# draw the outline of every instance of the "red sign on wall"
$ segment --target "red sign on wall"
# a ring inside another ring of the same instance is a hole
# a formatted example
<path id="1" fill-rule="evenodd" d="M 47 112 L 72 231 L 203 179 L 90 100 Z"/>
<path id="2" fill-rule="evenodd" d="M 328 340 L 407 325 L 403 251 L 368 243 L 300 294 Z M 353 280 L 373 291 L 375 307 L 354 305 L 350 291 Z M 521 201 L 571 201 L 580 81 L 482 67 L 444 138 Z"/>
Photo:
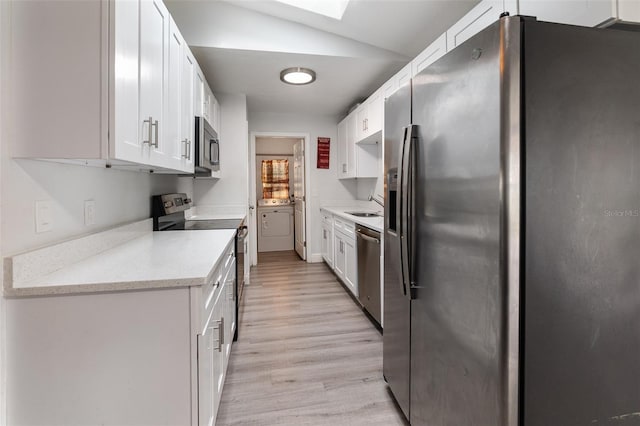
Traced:
<path id="1" fill-rule="evenodd" d="M 318 137 L 317 144 L 317 169 L 330 169 L 330 138 L 324 137 Z"/>

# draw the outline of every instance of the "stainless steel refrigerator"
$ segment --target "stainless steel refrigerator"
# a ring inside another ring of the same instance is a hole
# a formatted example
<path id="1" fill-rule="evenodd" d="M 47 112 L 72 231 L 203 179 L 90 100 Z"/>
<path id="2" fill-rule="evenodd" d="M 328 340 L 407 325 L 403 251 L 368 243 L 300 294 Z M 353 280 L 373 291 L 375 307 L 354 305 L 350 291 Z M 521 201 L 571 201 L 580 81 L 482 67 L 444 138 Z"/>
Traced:
<path id="1" fill-rule="evenodd" d="M 387 100 L 385 106 L 385 188 L 384 375 L 395 398 L 412 425 L 539 426 L 640 425 L 640 33 L 543 23 L 530 18 L 506 17 L 440 58 Z"/>

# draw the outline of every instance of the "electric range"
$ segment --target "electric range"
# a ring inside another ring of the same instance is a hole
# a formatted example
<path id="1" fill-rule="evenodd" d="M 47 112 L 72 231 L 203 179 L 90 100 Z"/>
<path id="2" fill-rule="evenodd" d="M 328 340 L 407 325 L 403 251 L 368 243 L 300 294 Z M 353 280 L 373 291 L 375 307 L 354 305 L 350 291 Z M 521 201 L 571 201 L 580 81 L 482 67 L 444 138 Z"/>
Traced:
<path id="1" fill-rule="evenodd" d="M 240 322 L 239 309 L 242 298 L 245 281 L 245 262 L 250 261 L 244 253 L 248 253 L 248 241 L 247 237 L 248 231 L 244 218 L 207 219 L 201 220 L 188 220 L 184 212 L 192 207 L 192 201 L 184 192 L 152 196 L 152 214 L 154 231 L 178 231 L 199 230 L 236 229 L 235 243 L 236 265 L 236 280 L 235 284 L 236 316 L 237 325 L 233 341 L 237 340 Z"/>

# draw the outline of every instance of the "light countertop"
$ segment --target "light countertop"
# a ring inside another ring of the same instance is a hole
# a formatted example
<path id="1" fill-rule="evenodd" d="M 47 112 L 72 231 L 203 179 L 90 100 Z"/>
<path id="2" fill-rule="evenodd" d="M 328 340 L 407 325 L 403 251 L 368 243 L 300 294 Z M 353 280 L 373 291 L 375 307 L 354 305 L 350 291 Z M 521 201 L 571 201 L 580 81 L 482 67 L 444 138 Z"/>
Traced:
<path id="1" fill-rule="evenodd" d="M 235 230 L 200 230 L 198 231 L 174 231 L 150 232 L 144 235 L 48 274 L 19 283 L 10 288 L 5 288 L 5 295 L 12 296 L 47 295 L 77 293 L 129 290 L 203 285 L 214 271 L 229 244 L 234 240 Z"/>
<path id="2" fill-rule="evenodd" d="M 375 217 L 362 217 L 354 216 L 346 212 L 369 212 L 383 214 L 382 206 L 377 209 L 366 208 L 355 206 L 332 206 L 330 207 L 323 207 L 320 209 L 347 220 L 364 226 L 382 233 L 384 229 L 384 220 L 383 216 Z"/>

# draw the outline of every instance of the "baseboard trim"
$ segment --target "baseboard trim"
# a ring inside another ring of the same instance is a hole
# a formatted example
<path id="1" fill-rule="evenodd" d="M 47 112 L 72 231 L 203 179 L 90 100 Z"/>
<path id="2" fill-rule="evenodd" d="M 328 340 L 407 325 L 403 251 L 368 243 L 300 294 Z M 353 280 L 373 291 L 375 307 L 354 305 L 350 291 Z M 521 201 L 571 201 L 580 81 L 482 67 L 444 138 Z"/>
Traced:
<path id="1" fill-rule="evenodd" d="M 309 263 L 318 263 L 323 262 L 323 258 L 321 253 L 315 253 L 309 255 L 307 261 Z"/>

